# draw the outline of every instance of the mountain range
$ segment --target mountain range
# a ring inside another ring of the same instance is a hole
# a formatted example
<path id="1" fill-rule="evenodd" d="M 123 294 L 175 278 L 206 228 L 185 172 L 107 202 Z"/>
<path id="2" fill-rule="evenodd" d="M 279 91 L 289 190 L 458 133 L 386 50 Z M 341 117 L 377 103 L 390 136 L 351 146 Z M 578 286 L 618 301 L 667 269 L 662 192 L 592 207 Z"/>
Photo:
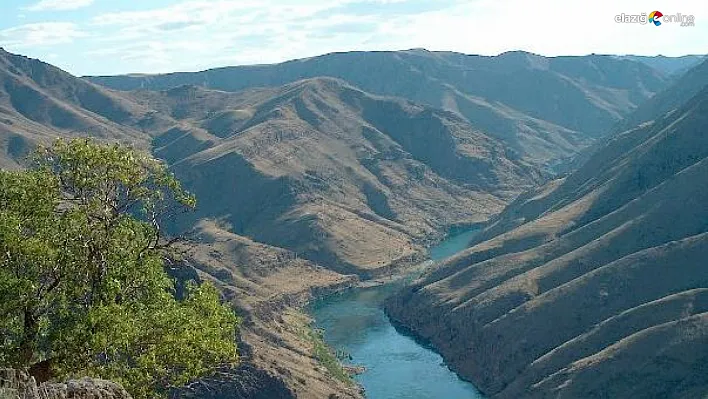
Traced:
<path id="1" fill-rule="evenodd" d="M 505 202 L 540 179 L 540 172 L 457 114 L 393 98 L 371 95 L 340 80 L 328 78 L 307 79 L 277 88 L 252 89 L 234 93 L 187 85 L 161 91 L 118 92 L 95 85 L 36 60 L 4 53 L 2 127 L 6 133 L 4 165 L 14 165 L 33 143 L 51 138 L 84 134 L 133 143 L 166 160 L 202 201 L 198 213 L 183 228 L 205 216 L 222 221 L 234 232 L 298 252 L 308 258 L 346 273 L 363 273 L 394 264 L 406 264 L 420 257 L 424 240 L 451 223 L 476 223 L 501 210 Z"/>
<path id="2" fill-rule="evenodd" d="M 298 307 L 314 296 L 402 270 L 425 259 L 427 245 L 443 237 L 451 227 L 487 224 L 472 248 L 430 271 L 388 305 L 390 315 L 433 343 L 458 371 L 488 394 L 512 397 L 527 390 L 540 397 L 563 388 L 565 393 L 595 392 L 617 374 L 598 375 L 593 362 L 614 361 L 607 355 L 585 359 L 605 349 L 632 354 L 658 339 L 685 331 L 674 326 L 696 326 L 695 338 L 671 337 L 677 351 L 692 347 L 701 336 L 704 277 L 696 267 L 706 231 L 702 210 L 704 149 L 706 63 L 682 74 L 697 58 L 659 60 L 616 56 L 548 57 L 517 51 L 490 57 L 421 50 L 337 53 L 272 65 L 219 68 L 202 72 L 79 78 L 43 62 L 0 50 L 0 168 L 20 168 L 32 147 L 59 137 L 87 136 L 134 145 L 164 160 L 198 200 L 197 211 L 169 227 L 193 238 L 184 261 L 197 278 L 215 281 L 245 319 L 240 343 L 244 364 L 196 384 L 186 396 L 216 397 L 227 392 L 236 397 L 361 397 L 361 391 L 337 378 L 310 355 L 309 323 Z M 701 377 L 691 374 L 698 360 L 688 355 L 677 371 L 696 377 L 675 391 L 689 394 Z M 586 160 L 576 172 L 550 181 L 558 167 L 573 158 Z M 641 279 L 637 261 L 650 270 L 649 276 L 665 273 L 660 285 Z M 614 317 L 613 322 L 585 340 L 589 328 Z M 637 292 L 614 304 L 615 296 L 629 285 Z M 655 352 L 647 351 L 648 376 L 654 371 Z M 674 274 L 662 265 L 685 258 Z M 554 355 L 535 365 L 536 358 L 552 351 Z M 628 384 L 609 384 L 621 394 Z M 637 344 L 615 346 L 625 337 Z M 611 370 L 628 370 L 620 363 L 612 363 Z M 648 310 L 655 318 L 639 318 Z"/>
<path id="3" fill-rule="evenodd" d="M 575 154 L 652 95 L 666 86 L 672 80 L 671 75 L 637 61 L 609 56 L 595 55 L 579 57 L 546 57 L 524 52 L 509 52 L 493 57 L 414 49 L 394 52 L 358 52 L 336 53 L 278 64 L 219 68 L 202 72 L 98 77 L 86 77 L 90 81 L 118 90 L 150 89 L 162 90 L 188 84 L 216 90 L 237 91 L 255 87 L 276 87 L 303 79 L 326 76 L 344 80 L 371 94 L 401 97 L 419 103 L 455 112 L 491 136 L 499 139 L 526 160 L 542 166 Z"/>
<path id="4" fill-rule="evenodd" d="M 522 187 L 532 185 L 541 178 L 534 168 L 510 155 L 499 141 L 486 135 L 455 114 L 395 99 L 370 95 L 342 81 L 330 78 L 312 78 L 277 88 L 249 90 L 236 93 L 216 92 L 193 86 L 182 86 L 164 91 L 133 93 L 141 104 L 179 118 L 194 128 L 169 130 L 154 138 L 154 153 L 172 164 L 176 174 L 200 197 L 201 205 L 195 218 L 216 218 L 234 232 L 294 251 L 309 259 L 344 273 L 371 274 L 377 269 L 397 263 L 405 264 L 420 258 L 422 240 L 450 224 L 480 222 L 499 210 Z"/>

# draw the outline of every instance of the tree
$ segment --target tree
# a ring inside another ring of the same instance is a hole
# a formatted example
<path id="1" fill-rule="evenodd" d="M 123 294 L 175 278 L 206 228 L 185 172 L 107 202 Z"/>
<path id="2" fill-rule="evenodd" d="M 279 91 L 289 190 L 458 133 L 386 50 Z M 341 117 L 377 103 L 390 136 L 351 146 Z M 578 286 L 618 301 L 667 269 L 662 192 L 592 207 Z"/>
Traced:
<path id="1" fill-rule="evenodd" d="M 136 398 L 165 394 L 172 386 L 179 386 L 223 364 L 232 364 L 237 361 L 235 338 L 238 320 L 230 307 L 221 303 L 218 291 L 208 283 L 189 286 L 184 300 L 175 299 L 173 282 L 165 272 L 164 266 L 174 240 L 167 240 L 160 229 L 164 221 L 178 212 L 195 206 L 195 198 L 185 191 L 162 163 L 135 150 L 118 145 L 101 145 L 87 139 L 61 140 L 38 151 L 28 171 L 0 171 L 0 363 L 20 367 L 48 366 L 52 379 L 87 375 L 121 382 Z"/>

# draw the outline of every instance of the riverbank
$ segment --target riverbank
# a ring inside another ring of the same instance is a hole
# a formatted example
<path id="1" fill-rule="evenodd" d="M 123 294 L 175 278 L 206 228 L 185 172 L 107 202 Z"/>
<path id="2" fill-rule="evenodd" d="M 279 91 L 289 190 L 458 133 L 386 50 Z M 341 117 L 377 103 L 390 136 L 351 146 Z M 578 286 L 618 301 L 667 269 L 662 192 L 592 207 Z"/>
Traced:
<path id="1" fill-rule="evenodd" d="M 184 263 L 195 268 L 200 279 L 210 281 L 219 287 L 242 320 L 239 330 L 239 343 L 240 365 L 219 369 L 216 374 L 191 383 L 176 396 L 188 398 L 212 399 L 223 398 L 273 399 L 318 398 L 360 399 L 364 396 L 356 385 L 342 381 L 328 369 L 323 356 L 316 356 L 324 346 L 312 332 L 310 318 L 301 309 L 314 298 L 327 296 L 353 286 L 360 280 L 355 276 L 342 275 L 296 256 L 292 252 L 262 244 L 213 226 L 203 226 L 199 241 L 184 249 Z"/>
<path id="2" fill-rule="evenodd" d="M 355 367 L 358 372 L 352 378 L 365 389 L 367 397 L 374 399 L 379 398 L 401 397 L 425 399 L 430 398 L 480 398 L 479 393 L 473 385 L 461 379 L 446 366 L 441 356 L 428 346 L 393 325 L 383 311 L 383 302 L 405 283 L 415 278 L 435 261 L 455 253 L 465 248 L 478 229 L 472 229 L 450 234 L 447 238 L 429 249 L 430 259 L 386 277 L 357 282 L 353 287 L 314 301 L 307 308 L 316 326 L 324 330 L 324 340 L 338 353 L 344 354 L 344 366 Z"/>
<path id="3" fill-rule="evenodd" d="M 463 224 L 453 225 L 448 228 L 448 232 L 430 240 L 430 245 L 427 251 L 428 254 L 427 259 L 405 267 L 400 266 L 394 269 L 386 276 L 360 280 L 351 288 L 368 288 L 380 286 L 406 279 L 412 280 L 436 262 L 467 248 L 468 244 L 484 227 L 486 223 L 475 223 L 473 224 Z"/>
<path id="4" fill-rule="evenodd" d="M 327 345 L 317 330 L 317 319 L 305 313 L 314 303 L 353 295 L 376 296 L 380 290 L 389 290 L 420 274 L 433 261 L 427 260 L 413 264 L 398 264 L 376 278 L 365 280 L 355 275 L 342 275 L 297 257 L 286 251 L 254 242 L 219 229 L 209 229 L 205 242 L 192 250 L 187 261 L 195 267 L 203 279 L 212 280 L 218 285 L 243 319 L 240 334 L 241 365 L 236 368 L 220 370 L 218 374 L 190 385 L 190 389 L 183 393 L 183 397 L 216 398 L 225 396 L 239 398 L 264 398 L 329 397 L 358 399 L 363 397 L 361 379 L 380 371 L 352 363 L 349 370 L 343 367 L 331 342 Z M 423 365 L 436 365 L 443 379 L 457 380 L 456 376 L 450 374 L 437 354 L 429 350 L 422 353 Z M 420 344 L 409 337 L 398 347 L 419 350 Z M 379 303 L 371 309 L 381 321 L 388 323 Z M 389 324 L 389 332 L 395 338 L 400 334 Z M 352 329 L 345 329 L 346 333 L 365 337 L 368 335 L 352 333 Z M 410 358 L 410 353 L 397 355 Z M 387 369 L 399 369 L 395 365 Z"/>

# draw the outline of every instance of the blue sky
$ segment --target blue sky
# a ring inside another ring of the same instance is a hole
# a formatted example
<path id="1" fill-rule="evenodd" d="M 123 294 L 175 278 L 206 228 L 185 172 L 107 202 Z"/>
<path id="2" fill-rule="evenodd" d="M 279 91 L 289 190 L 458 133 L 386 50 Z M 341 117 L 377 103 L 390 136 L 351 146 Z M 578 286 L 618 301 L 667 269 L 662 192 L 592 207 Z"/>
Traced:
<path id="1" fill-rule="evenodd" d="M 2 0 L 0 18 L 0 46 L 10 51 L 42 59 L 77 75 L 193 71 L 219 66 L 278 62 L 336 51 L 422 48 L 491 55 L 510 50 L 526 50 L 545 55 L 579 55 L 597 53 L 657 55 L 707 54 L 708 48 L 708 2 L 703 0 L 663 1 L 629 0 L 624 1 L 518 0 L 145 0 Z M 655 9 L 667 14 L 681 13 L 695 17 L 695 27 L 686 27 L 666 23 L 661 26 L 615 23 L 615 15 L 648 13 Z"/>

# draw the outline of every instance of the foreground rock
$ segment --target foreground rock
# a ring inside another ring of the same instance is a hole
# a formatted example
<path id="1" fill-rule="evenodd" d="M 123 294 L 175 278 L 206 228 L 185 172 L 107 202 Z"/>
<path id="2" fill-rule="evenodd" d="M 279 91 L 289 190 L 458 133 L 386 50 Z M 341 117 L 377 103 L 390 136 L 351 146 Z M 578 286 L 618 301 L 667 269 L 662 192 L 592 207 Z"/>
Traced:
<path id="1" fill-rule="evenodd" d="M 0 398 L 5 399 L 63 399 L 67 398 L 78 399 L 133 399 L 120 385 L 113 382 L 97 379 L 86 378 L 79 380 L 74 380 L 63 383 L 44 383 L 37 385 L 34 379 L 22 371 L 11 369 L 0 369 Z"/>
<path id="2" fill-rule="evenodd" d="M 239 399 L 296 399 L 296 393 L 281 378 L 255 365 L 247 359 L 242 365 L 234 369 L 224 369 L 213 375 L 191 384 L 187 387 L 174 391 L 171 397 L 175 399 L 180 398 L 218 399 L 222 398 Z"/>

